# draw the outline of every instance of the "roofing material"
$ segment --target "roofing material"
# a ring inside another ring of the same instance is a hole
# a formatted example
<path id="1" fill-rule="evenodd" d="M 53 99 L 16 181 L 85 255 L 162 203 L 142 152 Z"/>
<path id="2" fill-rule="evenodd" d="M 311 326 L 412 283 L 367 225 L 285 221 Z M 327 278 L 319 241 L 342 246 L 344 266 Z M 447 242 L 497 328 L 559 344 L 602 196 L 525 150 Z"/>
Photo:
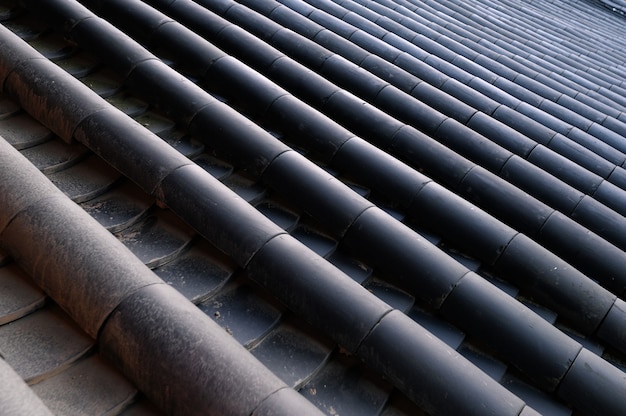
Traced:
<path id="1" fill-rule="evenodd" d="M 587 339 L 623 352 L 624 322 L 621 230 L 621 166 L 605 164 L 604 177 L 525 137 L 525 126 L 541 126 L 528 120 L 524 104 L 508 98 L 500 103 L 462 87 L 473 103 L 463 103 L 433 87 L 468 85 L 476 78 L 457 69 L 454 77 L 430 69 L 431 80 L 446 79 L 444 83 L 427 84 L 292 12 L 292 8 L 352 38 L 374 43 L 394 60 L 404 55 L 323 12 L 322 7 L 346 17 L 346 10 L 329 2 L 254 3 L 258 9 L 278 19 L 279 25 L 232 1 L 197 3 L 182 0 L 158 4 L 190 28 L 199 23 L 211 43 L 141 2 L 83 2 L 164 55 L 177 72 L 87 9 L 74 2 L 25 2 L 34 12 L 46 14 L 70 41 L 117 72 L 129 94 L 136 94 L 209 148 L 213 155 L 191 155 L 198 163 L 190 161 L 3 28 L 2 91 L 64 141 L 76 140 L 134 182 L 161 207 L 167 206 L 227 257 L 247 288 L 254 281 L 299 318 L 307 321 L 340 346 L 339 354 L 352 354 L 380 373 L 425 413 L 530 414 L 535 411 L 508 390 L 488 375 L 454 350 L 461 345 L 446 345 L 420 326 L 433 314 L 467 334 L 473 347 L 511 367 L 524 382 L 548 393 L 541 398 L 564 410 L 568 405 L 586 413 L 619 414 L 626 387 L 622 371 L 590 350 Z M 41 288 L 60 305 L 151 400 L 168 412 L 216 410 L 227 413 L 290 412 L 315 400 L 303 384 L 324 375 L 324 362 L 297 383 L 302 396 L 278 383 L 255 399 L 253 386 L 234 389 L 232 399 L 205 397 L 201 382 L 208 373 L 188 358 L 155 349 L 153 358 L 167 369 L 161 373 L 145 372 L 152 366 L 140 342 L 171 342 L 173 336 L 150 330 L 142 316 L 166 320 L 183 308 L 186 318 L 174 320 L 172 330 L 191 339 L 200 332 L 232 344 L 199 311 L 175 296 L 157 293 L 163 285 L 138 260 L 129 260 L 130 274 L 139 273 L 155 284 L 110 305 L 93 325 L 89 318 L 98 308 L 78 312 L 80 299 L 64 298 L 67 283 Z M 21 222 L 9 214 L 4 246 L 37 281 L 37 270 L 30 267 Z M 584 138 L 618 143 L 619 113 L 615 113 L 609 130 L 558 107 L 565 120 L 585 129 Z M 208 173 L 227 178 L 230 165 L 267 191 L 248 190 L 239 197 Z M 90 222 L 68 233 L 96 241 L 107 240 L 126 253 L 102 228 Z M 440 55 L 422 56 L 422 61 L 446 67 L 442 58 L 460 59 L 445 46 L 453 43 L 432 33 Z M 335 266 L 343 257 L 375 276 L 356 282 Z M 394 73 L 410 84 L 410 94 L 364 70 L 366 60 L 376 74 Z M 492 285 L 488 271 L 520 288 L 518 300 Z M 572 154 L 598 159 L 563 134 L 550 132 Z M 261 350 L 278 330 L 270 318 L 269 328 L 256 336 L 248 348 Z M 526 161 L 491 142 L 510 135 L 510 146 L 524 144 Z M 477 259 L 469 268 L 441 250 L 447 244 Z M 520 302 L 524 296 L 556 313 L 547 321 Z M 332 53 L 283 28 L 294 21 Z M 39 211 L 10 192 L 5 192 L 8 206 L 17 203 L 16 212 Z M 184 248 L 158 260 L 144 262 L 156 269 L 176 261 Z M 222 15 L 278 47 L 286 44 L 280 53 L 217 15 Z M 370 293 L 387 297 L 391 282 L 406 292 L 386 303 Z M 11 187 L 32 166 L 7 170 Z M 230 287 L 221 295 L 206 291 L 195 303 L 224 298 Z M 231 52 L 279 84 L 275 84 L 226 54 Z M 181 224 L 177 233 L 188 246 L 194 233 Z M 82 256 L 66 256 L 61 276 Z M 300 59 L 315 58 L 310 71 L 287 55 Z M 518 131 L 492 117 L 499 109 Z M 441 237 L 445 245 L 434 245 L 419 233 Z M 168 384 L 181 368 L 198 370 L 181 373 L 179 382 Z M 198 387 L 192 401 L 187 399 L 189 382 Z M 379 18 L 351 17 L 365 26 Z M 88 193 L 73 200 L 87 204 L 95 195 Z M 598 379 L 589 378 L 589 365 L 601 371 Z M 315 403 L 330 414 L 335 408 L 324 401 Z M 245 367 L 255 359 L 228 359 Z M 277 219 L 274 206 L 290 206 Z M 285 230 L 258 213 L 267 211 Z M 474 59 L 489 67 L 485 55 L 475 54 Z M 21 160 L 17 153 L 7 150 L 7 160 Z M 71 204 L 61 212 L 81 214 Z M 244 370 L 233 380 L 244 380 L 251 375 Z M 31 231 L 33 241 L 48 230 Z M 52 229 L 51 236 L 60 239 L 64 231 Z M 333 176 L 312 161 L 337 171 Z M 123 234 L 133 218 L 117 229 Z M 361 70 L 342 55 L 363 64 Z M 396 411 L 394 400 L 383 411 Z M 139 245 L 125 241 L 139 255 Z M 195 53 L 181 54 L 191 44 Z M 253 400 L 249 407 L 237 397 Z M 136 349 L 122 347 L 133 340 Z M 181 55 L 193 63 L 178 62 Z M 117 177 L 103 187 L 112 188 Z M 167 394 L 173 384 L 178 393 Z"/>

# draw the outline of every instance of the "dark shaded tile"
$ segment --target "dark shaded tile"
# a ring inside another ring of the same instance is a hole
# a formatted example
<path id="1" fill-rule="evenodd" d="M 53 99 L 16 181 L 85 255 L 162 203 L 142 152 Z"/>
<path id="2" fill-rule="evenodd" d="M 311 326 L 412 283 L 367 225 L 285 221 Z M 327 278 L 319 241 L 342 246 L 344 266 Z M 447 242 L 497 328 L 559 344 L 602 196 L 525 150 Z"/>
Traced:
<path id="1" fill-rule="evenodd" d="M 273 222 L 285 230 L 291 230 L 298 222 L 299 216 L 278 204 L 271 201 L 264 201 L 254 207 Z"/>
<path id="2" fill-rule="evenodd" d="M 210 104 L 215 102 L 214 98 L 188 79 L 182 76 L 164 63 L 155 59 L 148 59 L 137 64 L 128 77 L 125 82 L 137 95 L 148 101 L 156 108 L 160 109 L 164 115 L 182 126 L 187 126 L 200 110 Z M 225 79 L 224 83 L 231 87 L 236 87 L 236 83 Z"/>
<path id="3" fill-rule="evenodd" d="M 104 109 L 107 105 L 102 99 L 69 74 L 47 59 L 38 59 L 33 49 L 27 48 L 15 40 L 17 44 L 13 45 L 7 52 L 19 58 L 21 63 L 6 77 L 4 84 L 4 90 L 18 101 L 22 107 L 43 124 L 49 128 L 66 141 L 70 140 L 75 129 L 86 117 Z"/>
<path id="4" fill-rule="evenodd" d="M 45 174 L 50 174 L 64 169 L 76 163 L 88 154 L 89 150 L 79 143 L 68 144 L 60 139 L 56 138 L 39 145 L 25 149 L 21 153 L 34 165 Z"/>
<path id="5" fill-rule="evenodd" d="M 416 322 L 453 349 L 457 349 L 462 343 L 466 335 L 461 330 L 442 319 L 435 316 L 415 306 L 407 315 Z"/>
<path id="6" fill-rule="evenodd" d="M 0 135 L 14 147 L 19 150 L 34 146 L 45 142 L 49 140 L 53 137 L 53 133 L 34 119 L 29 115 L 25 113 L 21 113 L 4 119 L 0 119 Z"/>
<path id="7" fill-rule="evenodd" d="M 290 234 L 310 249 L 321 257 L 325 257 L 331 254 L 337 246 L 337 242 L 334 240 L 316 232 L 308 227 L 300 226 L 290 233 Z"/>
<path id="8" fill-rule="evenodd" d="M 191 241 L 195 232 L 169 210 L 155 210 L 149 215 L 130 227 L 116 234 L 116 237 L 150 268 L 156 267 L 174 259 Z"/>
<path id="9" fill-rule="evenodd" d="M 519 288 L 510 282 L 504 281 L 500 279 L 490 270 L 489 271 L 481 267 L 476 273 L 491 283 L 499 289 L 505 293 L 512 297 L 516 297 L 519 293 Z"/>
<path id="10" fill-rule="evenodd" d="M 10 117 L 18 113 L 21 109 L 18 104 L 13 101 L 5 96 L 0 96 L 0 120 Z"/>
<path id="11" fill-rule="evenodd" d="M 329 415 L 355 416 L 378 415 L 383 407 L 392 389 L 391 385 L 359 364 L 356 358 L 339 353 L 334 353 L 331 359 L 317 375 L 300 389 L 300 393 L 324 412 Z"/>
<path id="12" fill-rule="evenodd" d="M 148 111 L 135 118 L 135 120 L 151 132 L 156 134 L 160 136 L 166 136 L 172 132 L 175 127 L 175 123 L 171 120 L 156 113 L 152 111 Z"/>
<path id="13" fill-rule="evenodd" d="M 205 151 L 205 146 L 200 142 L 188 135 L 186 132 L 176 130 L 163 137 L 160 137 L 176 150 L 189 158 L 193 158 L 200 155 L 201 153 Z"/>
<path id="14" fill-rule="evenodd" d="M 557 318 L 557 314 L 553 311 L 547 308 L 537 304 L 522 297 L 516 298 L 524 305 L 551 324 L 555 323 Z"/>
<path id="15" fill-rule="evenodd" d="M 361 284 L 371 277 L 373 271 L 370 267 L 348 255 L 343 253 L 340 251 L 334 251 L 328 259 L 331 263 L 358 283 Z"/>
<path id="16" fill-rule="evenodd" d="M 325 363 L 331 353 L 334 343 L 325 336 L 291 315 L 283 321 L 255 347 L 251 351 L 260 361 L 292 388 L 297 388 L 303 383 L 307 382 Z"/>
<path id="17" fill-rule="evenodd" d="M 168 284 L 172 286 L 193 302 L 197 303 L 203 301 L 221 287 L 232 275 L 235 267 L 226 256 L 201 238 L 192 243 L 190 248 L 179 255 L 172 261 L 156 268 L 154 272 Z"/>
<path id="18" fill-rule="evenodd" d="M 164 283 L 147 286 L 128 297 L 110 316 L 100 336 L 99 346 L 106 356 L 123 367 L 125 372 L 152 401 L 169 413 L 192 414 L 235 414 L 250 415 L 266 399 L 286 386 L 231 336 L 221 329 L 212 319 L 186 300 L 183 296 Z M 312 405 L 298 395 L 290 396 L 306 412 L 311 413 Z M 189 359 L 192 352 L 194 359 Z"/>
<path id="19" fill-rule="evenodd" d="M 108 363 L 103 362 L 98 355 L 93 355 L 77 362 L 63 372 L 32 386 L 33 391 L 37 394 L 48 408 L 56 414 L 63 415 L 98 415 L 115 414 L 128 405 L 135 396 L 137 389 Z"/>
<path id="20" fill-rule="evenodd" d="M 56 63 L 61 68 L 75 77 L 80 78 L 88 75 L 96 70 L 99 66 L 99 62 L 89 54 L 79 52 L 67 58 L 58 60 Z"/>
<path id="21" fill-rule="evenodd" d="M 84 119 L 73 132 L 74 138 L 92 149 L 103 159 L 120 172 L 127 176 L 147 192 L 151 193 L 167 178 L 172 176 L 172 172 L 185 165 L 193 165 L 190 160 L 174 150 L 167 143 L 119 110 L 101 100 L 107 108 L 96 112 Z"/>
<path id="22" fill-rule="evenodd" d="M 539 388 L 550 391 L 556 388 L 580 350 L 581 346 L 528 309 L 523 307 L 520 302 L 504 294 L 491 284 L 470 271 L 459 283 L 447 299 L 441 310 L 442 316 L 489 347 L 495 354 L 524 373 Z M 536 339 L 541 339 L 542 343 L 537 343 Z"/>
<path id="23" fill-rule="evenodd" d="M 566 406 L 548 394 L 534 388 L 530 385 L 510 374 L 506 374 L 501 382 L 505 387 L 522 399 L 529 405 L 543 415 L 548 416 L 567 416 L 572 415 L 572 409 Z"/>
<path id="24" fill-rule="evenodd" d="M 31 16 L 25 14 L 4 22 L 3 25 L 25 41 L 31 41 L 38 38 L 47 28 L 47 24 L 44 22 Z"/>
<path id="25" fill-rule="evenodd" d="M 193 159 L 194 162 L 208 172 L 214 177 L 219 180 L 223 180 L 234 171 L 232 165 L 226 163 L 206 153 L 204 153 Z M 182 150 L 178 150 L 182 152 Z"/>
<path id="26" fill-rule="evenodd" d="M 59 303 L 84 331 L 95 338 L 104 322 L 117 305 L 140 288 L 162 282 L 135 256 L 75 203 L 61 194 L 57 188 L 44 190 L 38 201 L 20 212 L 2 232 L 3 243 L 12 246 L 11 251 L 19 253 L 20 264 L 46 292 L 49 296 Z M 38 175 L 36 182 L 52 185 L 31 166 Z M 17 184 L 31 185 L 27 180 Z"/>
<path id="27" fill-rule="evenodd" d="M 420 409 L 408 398 L 397 390 L 394 390 L 386 404 L 380 416 L 425 416 L 428 414 Z"/>
<path id="28" fill-rule="evenodd" d="M 342 247 L 375 269 L 380 277 L 387 279 L 415 296 L 419 301 L 438 308 L 460 279 L 467 273 L 467 269 L 410 229 L 376 208 L 371 208 L 358 217 L 342 241 Z"/>
<path id="29" fill-rule="evenodd" d="M 234 165 L 238 166 L 250 173 L 251 177 L 260 175 L 277 156 L 289 149 L 286 145 L 275 139 L 266 131 L 260 127 L 251 123 L 249 119 L 217 100 L 212 103 L 204 107 L 193 119 L 190 125 L 190 132 L 200 140 L 211 145 L 214 149 L 215 154 L 227 160 Z"/>
<path id="30" fill-rule="evenodd" d="M 485 353 L 482 352 L 466 343 L 464 343 L 458 347 L 458 352 L 496 381 L 500 381 L 506 372 L 507 368 L 506 364 Z"/>
<path id="31" fill-rule="evenodd" d="M 86 354 L 93 347 L 93 340 L 78 329 L 68 316 L 55 307 L 47 307 L 13 322 L 0 327 L 0 349 L 6 361 L 29 383 L 34 384 L 52 376 L 67 368 L 74 362 Z"/>
<path id="32" fill-rule="evenodd" d="M 6 251 L 0 248 L 0 266 L 4 266 L 5 265 L 11 261 L 11 257 L 10 256 Z"/>
<path id="33" fill-rule="evenodd" d="M 594 336 L 585 336 L 575 331 L 564 325 L 559 322 L 555 322 L 555 327 L 559 329 L 566 334 L 571 338 L 578 342 L 587 350 L 598 356 L 602 356 L 605 350 L 605 345 Z"/>
<path id="34" fill-rule="evenodd" d="M 0 21 L 5 21 L 17 17 L 23 11 L 19 5 L 17 1 L 11 0 L 13 1 L 6 1 L 0 5 Z"/>
<path id="35" fill-rule="evenodd" d="M 82 208 L 103 226 L 112 232 L 117 232 L 128 227 L 134 223 L 148 211 L 154 205 L 154 199 L 150 196 L 144 193 L 139 187 L 129 180 L 123 180 L 119 185 L 109 190 L 102 195 L 81 204 Z"/>
<path id="36" fill-rule="evenodd" d="M 45 33 L 45 36 L 40 36 L 28 43 L 34 48 L 47 58 L 53 61 L 70 57 L 75 53 L 77 48 L 75 44 L 71 44 L 59 34 L 54 32 Z"/>
<path id="37" fill-rule="evenodd" d="M 369 280 L 368 280 L 364 286 L 367 290 L 375 295 L 383 301 L 394 308 L 407 313 L 413 305 L 415 300 L 413 296 L 385 282 L 385 281 L 374 278 Z"/>
<path id="38" fill-rule="evenodd" d="M 354 352 L 384 315 L 385 316 L 392 308 L 371 294 L 324 259 L 316 255 L 290 235 L 279 235 L 269 240 L 246 266 L 246 276 L 266 288 L 293 312 L 298 314 L 311 324 L 324 331 L 347 350 Z"/>
<path id="39" fill-rule="evenodd" d="M 139 115 L 143 113 L 147 110 L 149 106 L 146 102 L 124 92 L 119 93 L 108 97 L 105 99 L 111 104 L 129 116 L 134 117 Z"/>
<path id="40" fill-rule="evenodd" d="M 89 88 L 102 97 L 108 97 L 118 92 L 122 87 L 122 82 L 117 74 L 107 69 L 102 69 L 104 70 L 97 71 L 81 78 L 79 80 L 89 87 Z"/>
<path id="41" fill-rule="evenodd" d="M 348 181 L 344 181 L 342 180 L 352 191 L 356 192 L 356 193 L 364 198 L 369 198 L 371 191 L 370 189 Z"/>
<path id="42" fill-rule="evenodd" d="M 228 285 L 215 296 L 200 304 L 199 308 L 214 320 L 244 346 L 249 346 L 258 341 L 272 330 L 280 319 L 282 307 L 259 291 L 257 287 L 250 283 L 238 281 Z"/>
<path id="43" fill-rule="evenodd" d="M 97 156 L 93 155 L 85 160 L 64 170 L 50 174 L 48 177 L 55 185 L 74 201 L 78 203 L 90 200 L 102 194 L 112 186 L 121 177 L 120 173 L 113 168 Z"/>
<path id="44" fill-rule="evenodd" d="M 257 201 L 264 196 L 266 191 L 265 188 L 260 185 L 255 181 L 236 172 L 235 173 L 226 177 L 222 182 L 225 185 L 246 201 L 250 203 Z"/>
<path id="45" fill-rule="evenodd" d="M 0 325 L 6 324 L 30 313 L 43 306 L 45 301 L 45 295 L 15 263 L 0 268 Z"/>
<path id="46" fill-rule="evenodd" d="M 163 203 L 172 209 L 209 241 L 230 256 L 241 266 L 247 264 L 255 253 L 272 238 L 285 232 L 240 198 L 236 197 L 230 189 L 218 181 L 200 167 L 194 164 L 189 164 L 175 170 L 161 182 L 157 191 Z M 207 218 L 211 219 L 210 223 Z"/>
<path id="47" fill-rule="evenodd" d="M 464 252 L 456 250 L 455 249 L 444 244 L 439 244 L 440 248 L 454 259 L 469 269 L 469 270 L 476 271 L 481 267 L 481 262 L 475 258 L 468 256 Z"/>

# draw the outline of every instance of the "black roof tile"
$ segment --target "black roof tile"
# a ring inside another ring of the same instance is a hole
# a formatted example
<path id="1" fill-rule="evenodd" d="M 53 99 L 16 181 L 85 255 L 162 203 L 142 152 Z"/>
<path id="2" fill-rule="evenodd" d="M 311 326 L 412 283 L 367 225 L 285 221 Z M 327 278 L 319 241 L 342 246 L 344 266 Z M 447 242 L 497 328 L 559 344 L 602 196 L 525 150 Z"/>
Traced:
<path id="1" fill-rule="evenodd" d="M 419 76 L 445 91 L 421 107 L 434 136 L 473 157 L 471 162 L 365 101 L 399 110 L 413 99 L 389 86 L 357 98 L 290 60 L 280 52 L 192 2 L 175 2 L 194 25 L 214 22 L 206 34 L 214 46 L 137 2 L 110 1 L 89 3 L 118 23 L 132 25 L 131 33 L 150 47 L 171 69 L 146 52 L 147 61 L 131 62 L 131 78 L 109 71 L 118 61 L 98 63 L 96 44 L 85 44 L 77 62 L 74 47 L 39 23 L 31 25 L 29 13 L 13 26 L 43 51 L 64 51 L 61 66 L 99 93 L 137 119 L 138 125 L 94 97 L 91 104 L 104 105 L 105 111 L 76 113 L 81 134 L 70 134 L 58 123 L 53 130 L 65 139 L 77 138 L 97 153 L 50 138 L 23 151 L 51 178 L 65 176 L 65 189 L 93 189 L 74 193 L 81 206 L 133 247 L 144 261 L 128 260 L 130 276 L 147 265 L 201 308 L 195 308 L 160 283 L 123 296 L 97 340 L 108 372 L 111 358 L 142 391 L 165 410 L 189 411 L 206 406 L 230 406 L 228 412 L 292 415 L 311 402 L 327 413 L 409 414 L 459 412 L 537 414 L 521 400 L 547 414 L 571 414 L 571 410 L 619 414 L 614 400 L 623 396 L 623 301 L 571 266 L 575 266 L 622 297 L 621 251 L 606 240 L 620 242 L 621 209 L 624 155 L 600 140 L 619 146 L 620 114 L 600 110 L 615 107 L 613 91 L 605 100 L 584 99 L 584 107 L 568 99 L 568 106 L 607 124 L 602 126 L 542 99 L 542 105 L 590 130 L 585 132 L 516 100 L 456 66 L 467 63 L 451 50 L 473 58 L 488 55 L 514 72 L 532 75 L 525 83 L 549 94 L 576 91 L 578 83 L 539 83 L 543 60 L 524 65 L 538 51 L 550 59 L 546 78 L 562 72 L 560 55 L 584 65 L 612 65 L 619 48 L 594 56 L 595 33 L 574 46 L 559 40 L 571 36 L 568 22 L 559 16 L 556 25 L 545 26 L 543 15 L 564 11 L 539 2 L 518 11 L 515 3 L 458 6 L 435 2 L 382 1 L 300 2 L 249 2 L 281 23 L 272 23 L 233 1 L 205 3 L 229 19 L 235 19 L 289 55 L 305 59 L 328 76 L 332 61 L 335 80 L 358 91 L 358 80 L 385 86 L 363 69 L 385 76 L 402 76 L 403 84 L 425 96 L 436 90 L 374 55 L 365 55 L 346 41 L 341 49 L 365 58 L 356 84 L 340 72 L 357 68 L 338 56 L 313 46 L 297 51 L 303 41 L 280 25 L 288 25 L 292 8 L 327 24 L 338 24 L 315 7 L 324 7 L 345 19 L 340 25 L 364 46 L 372 39 L 351 27 L 351 22 L 404 49 L 408 44 L 374 25 L 376 21 L 398 30 L 382 12 L 428 36 L 397 30 L 450 59 L 451 64 L 410 46 L 416 57 L 448 71 L 444 74 L 422 63 Z M 37 267 L 28 266 L 26 244 L 16 244 L 23 220 L 35 213 L 82 217 L 56 193 L 50 201 L 0 199 L 8 207 L 2 241 L 38 283 Z M 199 347 L 213 366 L 227 353 L 229 363 L 210 378 L 186 351 L 189 339 L 200 336 L 229 346 L 230 352 L 216 351 L 206 342 Z M 480 134 L 432 110 L 431 105 L 452 109 L 460 87 L 467 101 L 487 112 L 457 116 Z M 581 95 L 620 84 L 614 71 L 602 72 L 602 89 L 597 76 L 580 70 Z M 88 356 L 33 387 L 70 386 L 71 375 L 101 355 Z M 73 3 L 58 9 L 49 3 L 61 29 L 90 14 Z M 99 154 L 142 186 L 131 185 L 127 178 L 95 186 L 104 164 Z M 71 297 L 46 283 L 44 289 L 84 327 Z M 532 227 L 524 227 L 522 203 L 546 212 L 543 220 Z M 377 41 L 375 50 L 399 63 L 419 62 Z M 212 384 L 233 399 L 215 402 L 215 396 L 186 399 L 193 391 L 206 392 Z M 587 388 L 586 363 L 600 369 L 602 390 Z M 232 57 L 222 58 L 232 53 L 326 115 L 322 115 Z M 54 112 L 22 99 L 22 106 L 49 124 Z M 80 235 L 81 231 L 68 218 L 69 231 L 56 226 L 42 236 Z M 535 236 L 550 251 L 488 214 L 501 207 L 500 219 Z M 70 146 L 82 151 L 73 159 L 56 164 L 54 149 L 69 152 Z M 212 51 L 213 57 L 176 62 L 197 49 Z M 112 241 L 83 221 L 89 241 Z M 452 282 L 438 295 L 423 290 L 439 279 Z M 517 150 L 537 167 L 489 142 L 488 138 Z M 222 372 L 241 375 L 240 387 L 223 382 Z M 229 332 L 252 335 L 225 339 L 207 315 Z M 602 238 L 554 210 L 555 206 L 600 233 Z M 269 366 L 269 372 L 236 344 L 237 339 Z M 141 399 L 124 414 L 154 410 Z M 475 148 L 486 145 L 503 158 L 498 162 Z M 498 44 L 495 55 L 476 43 L 482 33 L 490 33 L 480 45 Z M 55 409 L 68 409 L 80 403 L 69 395 Z M 165 205 L 195 227 L 200 236 L 175 219 Z M 16 153 L 8 152 L 11 169 L 33 171 L 28 165 L 12 164 Z M 141 56 L 142 48 L 121 36 L 117 39 Z M 353 313 L 357 303 L 369 316 L 367 324 Z M 82 87 L 60 72 L 56 76 L 73 89 Z M 485 171 L 485 166 L 512 179 L 510 184 Z M 551 203 L 549 208 L 518 189 L 527 190 Z M 201 168 L 169 149 L 162 140 L 193 159 Z M 339 39 L 323 31 L 328 47 L 334 48 Z M 475 73 L 492 81 L 490 73 L 473 63 Z M 250 384 L 251 371 L 262 373 L 261 384 Z M 394 158 L 390 151 L 433 178 L 424 175 Z M 164 382 L 173 380 L 176 394 L 165 393 Z M 449 381 L 439 387 L 424 371 Z M 134 7 L 132 16 L 115 11 L 121 6 Z M 576 191 L 545 172 L 551 172 L 583 192 Z M 11 120 L 17 108 L 8 106 L 4 120 Z M 405 360 L 421 344 L 424 354 Z M 81 404 L 99 406 L 101 395 Z M 499 195 L 503 190 L 517 197 L 511 202 Z M 193 40 L 179 49 L 174 38 Z M 168 319 L 181 313 L 199 320 Z M 145 348 L 146 336 L 156 339 L 152 348 Z M 415 20 L 388 13 L 387 6 Z M 560 196 L 565 191 L 575 203 L 569 205 Z M 353 133 L 385 147 L 379 150 Z M 308 330 L 303 318 L 323 331 Z M 165 333 L 186 335 L 173 342 Z M 487 411 L 476 406 L 476 400 L 489 404 Z M 56 275 L 73 266 L 69 259 Z M 459 139 L 470 134 L 473 146 Z M 550 349 L 536 339 L 552 340 Z M 400 3 L 421 14 L 412 16 Z M 98 127 L 84 127 L 100 117 Z M 81 282 L 80 273 L 65 273 Z M 305 154 L 298 157 L 286 143 Z M 310 84 L 300 93 L 301 79 Z M 115 409 L 127 406 L 129 395 Z M 24 128 L 38 123 L 27 118 Z M 501 325 L 498 335 L 488 328 Z M 166 8 L 172 2 L 152 2 Z M 501 77 L 498 85 L 512 87 Z M 475 185 L 492 183 L 491 190 Z M 481 209 L 461 197 L 479 202 Z M 99 21 L 89 17 L 81 25 Z M 42 62 L 43 71 L 55 68 Z"/>

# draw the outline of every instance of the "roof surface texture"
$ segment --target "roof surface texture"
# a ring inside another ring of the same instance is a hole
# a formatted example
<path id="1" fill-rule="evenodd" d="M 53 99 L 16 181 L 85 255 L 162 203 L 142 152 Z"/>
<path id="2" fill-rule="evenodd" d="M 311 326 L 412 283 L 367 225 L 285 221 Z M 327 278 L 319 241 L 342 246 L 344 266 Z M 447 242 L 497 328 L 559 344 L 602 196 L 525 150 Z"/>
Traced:
<path id="1" fill-rule="evenodd" d="M 614 10 L 594 1 L 243 0 L 0 0 L 0 415 L 382 415 L 626 415 L 626 99 L 626 20 Z"/>

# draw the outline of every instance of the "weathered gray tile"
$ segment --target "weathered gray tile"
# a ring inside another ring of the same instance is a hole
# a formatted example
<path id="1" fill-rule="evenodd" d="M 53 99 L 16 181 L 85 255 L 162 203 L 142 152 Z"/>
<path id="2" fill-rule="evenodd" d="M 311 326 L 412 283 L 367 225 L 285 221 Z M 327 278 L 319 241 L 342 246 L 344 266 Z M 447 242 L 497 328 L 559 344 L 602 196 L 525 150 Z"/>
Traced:
<path id="1" fill-rule="evenodd" d="M 232 276 L 235 266 L 229 258 L 202 239 L 197 239 L 188 250 L 178 256 L 174 260 L 154 269 L 155 273 L 167 283 L 176 289 L 194 303 L 201 302 L 217 290 Z"/>
<path id="2" fill-rule="evenodd" d="M 281 306 L 261 293 L 253 284 L 237 281 L 228 285 L 215 296 L 200 304 L 199 308 L 212 318 L 238 341 L 245 346 L 252 346 L 264 336 L 270 332 L 278 322 L 281 315 Z"/>
<path id="3" fill-rule="evenodd" d="M 45 295 L 14 262 L 8 265 L 0 268 L 0 326 L 20 318 L 43 306 L 45 299 Z"/>
<path id="4" fill-rule="evenodd" d="M 32 386 L 33 391 L 39 396 L 46 406 L 56 414 L 68 416 L 99 415 L 114 415 L 127 406 L 133 399 L 137 392 L 136 388 L 120 373 L 114 370 L 110 363 L 103 362 L 98 355 L 92 355 L 77 362 L 62 372 L 39 383 Z"/>
<path id="5" fill-rule="evenodd" d="M 48 178 L 60 189 L 73 200 L 78 203 L 90 200 L 102 194 L 107 190 L 121 177 L 120 173 L 97 156 L 93 155 L 83 161 L 64 170 L 50 174 Z"/>
<path id="6" fill-rule="evenodd" d="M 134 224 L 140 217 L 144 216 L 147 212 L 154 204 L 154 198 L 144 193 L 139 187 L 129 180 L 123 180 L 103 194 L 95 198 L 80 204 L 82 208 L 94 218 L 103 226 L 112 232 L 118 232 Z"/>
<path id="7" fill-rule="evenodd" d="M 132 226 L 116 234 L 119 240 L 127 247 L 142 261 L 149 267 L 156 267 L 174 259 L 188 245 L 195 234 L 193 230 L 169 210 L 156 209 L 155 211 Z"/>
<path id="8" fill-rule="evenodd" d="M 16 321 L 0 326 L 0 349 L 5 359 L 23 379 L 32 384 L 39 382 L 67 368 L 75 361 L 86 354 L 93 347 L 93 340 L 82 332 L 65 314 L 56 307 L 50 306 L 30 314 Z"/>
<path id="9" fill-rule="evenodd" d="M 3 416 L 21 416 L 25 415 L 32 416 L 50 416 L 53 414 L 34 393 L 30 388 L 10 366 L 4 360 L 0 358 L 0 411 Z"/>
<path id="10" fill-rule="evenodd" d="M 253 354 L 268 368 L 292 388 L 296 388 L 310 379 L 324 364 L 330 355 L 335 344 L 324 335 L 314 330 L 300 320 L 291 317 L 282 322 L 252 350 Z"/>
<path id="11" fill-rule="evenodd" d="M 19 150 L 34 146 L 45 142 L 49 140 L 53 137 L 53 133 L 47 128 L 27 114 L 23 112 L 4 119 L 0 119 L 0 136 L 12 145 Z"/>
<path id="12" fill-rule="evenodd" d="M 88 151 L 83 145 L 76 143 L 68 144 L 59 138 L 55 138 L 42 144 L 25 149 L 21 152 L 28 160 L 45 174 L 50 174 L 64 169 L 79 162 L 78 161 L 88 153 Z"/>
<path id="13" fill-rule="evenodd" d="M 348 415 L 353 416 L 378 415 L 384 406 L 392 389 L 391 385 L 379 376 L 358 365 L 357 358 L 339 353 L 335 353 L 329 361 L 314 378 L 307 383 L 300 389 L 300 393 L 328 415 Z"/>

